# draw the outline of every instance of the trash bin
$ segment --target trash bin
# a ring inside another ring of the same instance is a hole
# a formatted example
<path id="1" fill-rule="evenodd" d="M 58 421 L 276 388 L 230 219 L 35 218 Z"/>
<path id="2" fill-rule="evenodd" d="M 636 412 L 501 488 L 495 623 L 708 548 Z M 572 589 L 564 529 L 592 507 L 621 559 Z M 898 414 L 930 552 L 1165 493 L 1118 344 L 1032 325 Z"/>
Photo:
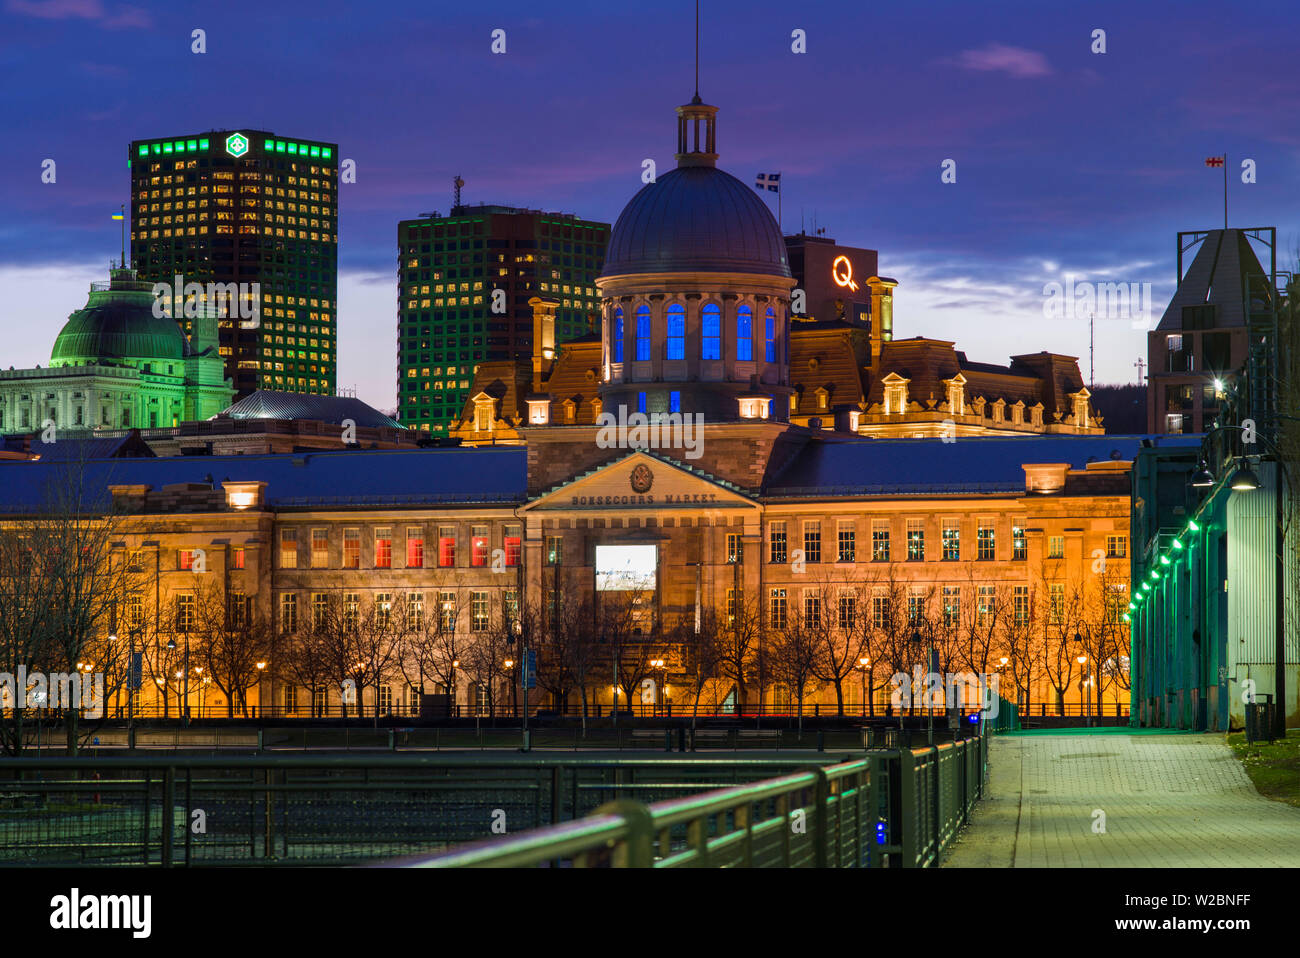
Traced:
<path id="1" fill-rule="evenodd" d="M 1263 695 L 1264 700 L 1245 704 L 1245 731 L 1247 744 L 1257 741 L 1265 741 L 1272 743 L 1274 736 L 1273 695 Z"/>

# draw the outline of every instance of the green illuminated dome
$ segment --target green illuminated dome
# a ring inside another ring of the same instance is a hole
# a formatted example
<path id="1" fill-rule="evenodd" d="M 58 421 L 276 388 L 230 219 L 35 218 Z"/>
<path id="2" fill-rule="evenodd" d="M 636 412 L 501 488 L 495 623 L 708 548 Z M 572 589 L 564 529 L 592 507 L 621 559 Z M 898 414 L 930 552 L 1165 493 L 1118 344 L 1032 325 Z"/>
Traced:
<path id="1" fill-rule="evenodd" d="M 152 284 L 137 280 L 135 271 L 130 269 L 112 269 L 110 283 L 92 283 L 87 305 L 71 315 L 56 339 L 51 356 L 51 364 L 55 366 L 78 364 L 113 363 L 126 360 L 137 361 L 181 360 L 189 355 L 188 343 L 177 323 L 167 316 L 154 316 Z"/>

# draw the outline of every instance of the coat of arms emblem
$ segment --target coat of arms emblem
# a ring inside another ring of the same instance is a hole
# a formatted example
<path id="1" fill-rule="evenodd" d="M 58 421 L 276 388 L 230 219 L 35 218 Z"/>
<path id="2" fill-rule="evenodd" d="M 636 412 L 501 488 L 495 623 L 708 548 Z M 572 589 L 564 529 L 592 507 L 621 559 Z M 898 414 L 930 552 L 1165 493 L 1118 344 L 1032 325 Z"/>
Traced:
<path id="1" fill-rule="evenodd" d="M 633 491 L 639 494 L 643 494 L 649 491 L 653 483 L 653 474 L 648 466 L 643 463 L 636 466 L 630 474 L 630 484 Z"/>

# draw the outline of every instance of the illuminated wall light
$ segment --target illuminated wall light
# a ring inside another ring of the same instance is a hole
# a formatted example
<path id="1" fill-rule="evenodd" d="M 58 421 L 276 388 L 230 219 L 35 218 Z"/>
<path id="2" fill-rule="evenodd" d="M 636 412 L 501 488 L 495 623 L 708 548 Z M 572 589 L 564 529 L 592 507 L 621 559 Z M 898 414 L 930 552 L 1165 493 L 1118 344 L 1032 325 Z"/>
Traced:
<path id="1" fill-rule="evenodd" d="M 326 147 L 322 147 L 322 154 L 323 158 L 327 159 L 331 158 L 332 154 L 331 148 Z"/>
<path id="2" fill-rule="evenodd" d="M 1135 603 L 1133 602 L 1129 602 L 1128 605 L 1128 609 L 1132 611 L 1136 609 L 1137 607 Z"/>
<path id="3" fill-rule="evenodd" d="M 198 149 L 198 140 L 188 140 L 186 144 L 187 150 L 194 151 Z"/>
<path id="4" fill-rule="evenodd" d="M 161 147 L 160 144 L 154 143 L 151 148 L 154 155 L 158 155 L 161 151 Z"/>
<path id="5" fill-rule="evenodd" d="M 138 152 L 139 156 L 144 157 L 149 154 L 149 147 L 146 143 L 146 145 L 142 145 L 138 148 Z"/>
<path id="6" fill-rule="evenodd" d="M 1127 613 L 1122 614 L 1122 620 L 1126 622 L 1130 622 L 1132 617 Z"/>
<path id="7" fill-rule="evenodd" d="M 173 152 L 173 147 L 171 143 L 163 143 L 162 146 L 162 152 L 165 154 L 169 154 Z"/>
<path id="8" fill-rule="evenodd" d="M 286 144 L 282 141 L 277 141 L 275 144 L 275 148 L 276 152 L 285 152 Z"/>
<path id="9" fill-rule="evenodd" d="M 1173 540 L 1173 545 L 1174 549 L 1178 551 L 1183 551 L 1184 547 L 1183 543 L 1178 539 Z"/>
<path id="10" fill-rule="evenodd" d="M 1141 588 L 1144 593 L 1148 591 L 1150 587 L 1149 583 L 1144 582 L 1141 584 Z"/>
<path id="11" fill-rule="evenodd" d="M 1166 555 L 1161 555 L 1160 560 L 1162 565 L 1166 565 L 1166 566 L 1170 564 L 1170 558 Z"/>
<path id="12" fill-rule="evenodd" d="M 205 138 L 198 141 L 200 150 L 208 150 L 210 145 L 210 141 Z"/>
<path id="13" fill-rule="evenodd" d="M 1188 522 L 1188 529 L 1192 532 L 1199 532 L 1201 528 L 1199 524 L 1193 519 Z"/>

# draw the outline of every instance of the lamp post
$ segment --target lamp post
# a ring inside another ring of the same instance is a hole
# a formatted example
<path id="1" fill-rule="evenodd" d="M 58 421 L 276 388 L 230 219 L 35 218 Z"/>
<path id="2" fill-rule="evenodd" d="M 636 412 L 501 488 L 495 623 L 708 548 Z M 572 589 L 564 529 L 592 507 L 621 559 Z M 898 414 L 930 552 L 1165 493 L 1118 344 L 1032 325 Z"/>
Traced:
<path id="1" fill-rule="evenodd" d="M 1076 657 L 1081 669 L 1080 682 L 1081 698 L 1087 700 L 1088 712 L 1088 725 L 1090 726 L 1091 711 L 1090 706 L 1090 700 L 1087 699 L 1084 670 L 1089 657 L 1085 654 L 1081 654 Z M 1079 636 L 1076 632 L 1076 640 L 1079 640 Z"/>
<path id="2" fill-rule="evenodd" d="M 183 684 L 181 712 L 182 727 L 189 727 L 189 652 L 188 631 L 184 632 L 185 638 L 182 674 L 177 677 L 183 677 Z M 167 645 L 168 650 L 174 651 L 177 647 L 174 635 L 169 637 Z"/>
<path id="3" fill-rule="evenodd" d="M 266 710 L 263 702 L 262 681 L 268 663 L 265 661 L 260 661 L 255 664 L 258 671 L 258 704 L 255 717 L 259 711 L 263 719 L 266 717 Z"/>
<path id="4" fill-rule="evenodd" d="M 649 665 L 655 669 L 660 670 L 661 674 L 661 681 L 659 685 L 659 689 L 656 693 L 654 707 L 658 715 L 663 686 L 666 682 L 666 678 L 665 659 L 651 659 Z"/>
<path id="5" fill-rule="evenodd" d="M 867 699 L 867 671 L 870 664 L 870 657 L 861 657 L 859 660 L 859 666 L 861 673 L 862 695 L 862 706 L 863 718 L 867 715 L 868 704 Z"/>
<path id="6" fill-rule="evenodd" d="M 515 663 L 513 659 L 507 658 L 504 662 L 504 667 L 510 676 L 512 699 L 512 715 L 518 716 L 517 685 L 514 667 Z"/>

